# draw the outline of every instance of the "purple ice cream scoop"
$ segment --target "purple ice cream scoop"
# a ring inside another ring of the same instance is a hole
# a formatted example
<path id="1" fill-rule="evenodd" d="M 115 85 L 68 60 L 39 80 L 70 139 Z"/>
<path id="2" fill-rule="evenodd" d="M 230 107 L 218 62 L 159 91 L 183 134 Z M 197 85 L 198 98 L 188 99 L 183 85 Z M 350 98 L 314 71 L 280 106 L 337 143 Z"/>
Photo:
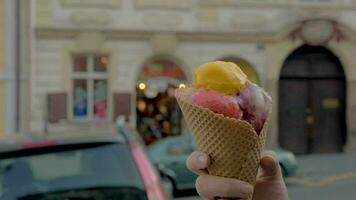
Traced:
<path id="1" fill-rule="evenodd" d="M 255 129 L 257 134 L 261 134 L 260 133 L 266 120 L 268 116 L 270 107 L 271 107 L 272 101 L 271 97 L 260 87 L 255 84 L 251 83 L 243 90 L 239 93 L 237 97 L 236 97 L 241 109 L 243 110 L 243 119 L 247 121 L 252 124 Z"/>

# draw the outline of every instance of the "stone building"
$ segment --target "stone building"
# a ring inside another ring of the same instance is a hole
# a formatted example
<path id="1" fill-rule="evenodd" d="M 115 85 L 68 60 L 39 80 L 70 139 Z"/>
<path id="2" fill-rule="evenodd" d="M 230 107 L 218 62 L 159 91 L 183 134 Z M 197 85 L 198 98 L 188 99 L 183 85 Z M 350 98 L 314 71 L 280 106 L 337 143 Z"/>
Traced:
<path id="1" fill-rule="evenodd" d="M 118 115 L 126 115 L 134 126 L 138 118 L 137 113 L 147 108 L 146 104 L 137 100 L 141 93 L 152 98 L 160 91 L 188 84 L 196 67 L 205 62 L 218 59 L 234 61 L 241 65 L 251 78 L 258 82 L 270 92 L 274 100 L 268 143 L 269 148 L 281 146 L 299 153 L 350 151 L 356 149 L 356 95 L 356 22 L 356 0 L 274 0 L 260 1 L 226 0 L 85 0 L 31 0 L 30 5 L 30 71 L 28 79 L 29 99 L 26 113 L 24 119 L 28 132 L 40 132 L 70 129 L 78 130 L 91 125 L 109 127 Z M 162 123 L 165 128 L 171 125 Z M 154 82 L 158 79 L 164 81 Z"/>

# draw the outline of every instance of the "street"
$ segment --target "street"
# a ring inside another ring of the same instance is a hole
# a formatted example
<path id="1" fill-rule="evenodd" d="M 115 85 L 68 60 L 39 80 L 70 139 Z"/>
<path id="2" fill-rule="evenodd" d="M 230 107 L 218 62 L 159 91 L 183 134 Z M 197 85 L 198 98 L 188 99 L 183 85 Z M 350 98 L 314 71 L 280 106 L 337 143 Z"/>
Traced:
<path id="1" fill-rule="evenodd" d="M 298 156 L 299 170 L 295 177 L 287 178 L 286 181 L 288 187 L 289 195 L 291 200 L 314 200 L 337 199 L 350 199 L 356 196 L 356 192 L 355 188 L 356 182 L 356 154 L 328 154 L 324 155 L 314 155 Z M 176 198 L 180 200 L 190 200 L 201 199 L 198 197 L 187 197 L 183 198 Z"/>

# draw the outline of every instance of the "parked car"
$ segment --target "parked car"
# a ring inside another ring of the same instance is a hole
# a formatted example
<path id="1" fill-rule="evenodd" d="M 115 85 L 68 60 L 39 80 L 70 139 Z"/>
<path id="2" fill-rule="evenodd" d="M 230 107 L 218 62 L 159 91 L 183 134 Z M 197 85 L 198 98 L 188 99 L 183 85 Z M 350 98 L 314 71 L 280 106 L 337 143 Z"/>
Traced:
<path id="1" fill-rule="evenodd" d="M 191 133 L 187 133 L 180 136 L 172 137 L 164 139 L 152 145 L 148 149 L 149 157 L 156 166 L 162 175 L 169 178 L 172 183 L 173 188 L 173 192 L 176 196 L 180 192 L 186 190 L 194 189 L 195 183 L 196 175 L 189 171 L 186 167 L 185 163 L 187 158 L 196 148 L 196 147 L 193 141 Z M 294 154 L 288 151 L 282 150 L 278 150 L 276 151 L 284 176 L 290 176 L 294 175 L 297 169 L 297 163 Z"/>
<path id="2" fill-rule="evenodd" d="M 4 138 L 0 138 L 0 200 L 59 200 L 57 199 L 80 200 L 88 199 L 95 200 L 129 200 L 133 199 L 142 200 L 164 200 L 168 199 L 166 194 L 162 187 L 159 177 L 139 143 L 130 141 L 124 134 L 91 134 L 70 134 L 65 136 L 61 135 L 51 136 L 43 138 L 28 138 L 30 137 Z"/>

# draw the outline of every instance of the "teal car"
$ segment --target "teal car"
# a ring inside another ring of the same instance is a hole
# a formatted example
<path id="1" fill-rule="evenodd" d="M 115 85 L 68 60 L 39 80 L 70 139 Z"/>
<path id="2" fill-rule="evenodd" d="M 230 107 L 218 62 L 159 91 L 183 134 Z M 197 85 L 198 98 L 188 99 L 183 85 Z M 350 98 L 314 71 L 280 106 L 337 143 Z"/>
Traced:
<path id="1" fill-rule="evenodd" d="M 187 158 L 196 148 L 190 133 L 187 133 L 180 136 L 172 137 L 164 139 L 148 147 L 148 154 L 151 160 L 155 165 L 158 169 L 162 176 L 163 176 L 171 181 L 174 195 L 178 194 L 181 191 L 187 190 L 194 189 L 195 185 L 195 180 L 197 176 L 188 170 L 185 163 Z M 288 151 L 282 150 L 278 150 L 276 151 L 282 170 L 284 176 L 290 176 L 294 175 L 297 169 L 297 163 L 294 154 Z"/>

